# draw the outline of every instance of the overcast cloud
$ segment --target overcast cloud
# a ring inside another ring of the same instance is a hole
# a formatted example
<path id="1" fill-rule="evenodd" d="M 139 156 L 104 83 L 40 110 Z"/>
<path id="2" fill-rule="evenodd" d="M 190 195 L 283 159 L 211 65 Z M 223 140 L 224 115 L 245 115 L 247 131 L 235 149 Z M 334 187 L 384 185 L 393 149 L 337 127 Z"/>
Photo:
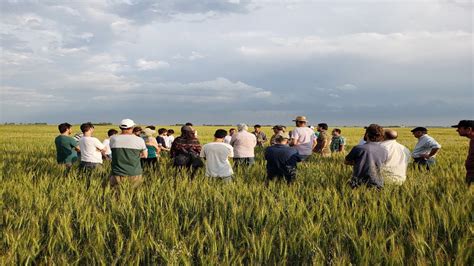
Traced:
<path id="1" fill-rule="evenodd" d="M 0 122 L 63 122 L 106 121 L 117 123 L 126 116 L 140 123 L 172 124 L 190 121 L 197 123 L 232 123 L 241 122 L 270 124 L 277 123 L 289 124 L 295 115 L 306 115 L 312 123 L 326 122 L 332 125 L 362 125 L 374 122 L 385 124 L 449 125 L 463 118 L 474 119 L 473 58 L 473 3 L 467 0 L 382 1 L 216 0 L 185 0 L 143 1 L 136 0 L 44 1 L 2 0 L 1 5 L 0 31 L 1 51 Z"/>

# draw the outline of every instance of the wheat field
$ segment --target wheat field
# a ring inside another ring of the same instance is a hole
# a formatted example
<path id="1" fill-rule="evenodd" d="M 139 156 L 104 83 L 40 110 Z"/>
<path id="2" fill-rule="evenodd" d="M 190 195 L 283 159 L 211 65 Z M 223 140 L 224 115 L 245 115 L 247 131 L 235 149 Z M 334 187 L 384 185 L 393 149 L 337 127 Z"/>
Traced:
<path id="1" fill-rule="evenodd" d="M 468 140 L 458 136 L 454 129 L 443 128 L 431 129 L 429 133 L 442 145 L 437 164 L 432 173 L 416 171 L 410 167 L 407 180 L 403 186 L 387 186 L 380 191 L 364 188 L 352 190 L 346 183 L 351 174 L 351 168 L 343 164 L 344 157 L 339 155 L 327 159 L 313 155 L 309 161 L 299 165 L 297 181 L 290 186 L 278 181 L 265 186 L 265 163 L 262 157 L 262 150 L 257 150 L 255 167 L 237 170 L 234 182 L 227 184 L 206 178 L 202 169 L 197 178 L 190 181 L 186 174 L 177 172 L 171 167 L 169 158 L 164 153 L 159 170 L 144 172 L 145 183 L 136 189 L 124 187 L 117 197 L 110 188 L 103 190 L 100 183 L 110 173 L 110 165 L 105 163 L 103 169 L 88 177 L 77 174 L 77 165 L 66 177 L 63 170 L 55 161 L 54 137 L 58 135 L 56 126 L 0 126 L 1 175 L 0 179 L 1 209 L 0 265 L 32 264 L 105 264 L 183 264 L 219 265 L 238 264 L 286 264 L 290 265 L 311 264 L 361 265 L 376 264 L 398 265 L 403 264 L 474 265 L 473 187 L 468 188 L 464 181 L 464 162 L 467 152 Z M 349 149 L 358 142 L 363 134 L 363 128 L 342 128 L 342 135 L 347 138 Z M 399 129 L 399 141 L 412 150 L 416 141 L 408 129 Z M 201 144 L 211 141 L 216 127 L 197 127 Z M 94 135 L 103 141 L 110 126 L 98 126 Z M 86 178 L 91 178 L 91 186 L 87 189 Z M 271 128 L 263 128 L 267 135 L 271 135 Z M 75 133 L 80 127 L 74 126 Z"/>

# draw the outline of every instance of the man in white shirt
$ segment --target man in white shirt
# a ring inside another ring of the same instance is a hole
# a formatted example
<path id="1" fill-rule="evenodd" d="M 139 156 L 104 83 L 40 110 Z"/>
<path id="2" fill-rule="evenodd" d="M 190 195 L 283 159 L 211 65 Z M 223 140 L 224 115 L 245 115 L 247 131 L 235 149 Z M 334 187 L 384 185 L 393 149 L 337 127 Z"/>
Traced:
<path id="1" fill-rule="evenodd" d="M 225 135 L 224 142 L 225 143 L 230 144 L 232 137 L 235 132 L 235 128 L 231 128 L 230 130 L 229 128 L 229 133 L 226 137 Z"/>
<path id="2" fill-rule="evenodd" d="M 94 130 L 94 126 L 89 122 L 87 123 L 83 123 L 80 128 L 83 133 L 83 137 L 81 137 L 79 141 L 79 145 L 81 152 L 81 158 L 80 169 L 93 169 L 99 167 L 102 163 L 102 155 L 105 154 L 106 148 L 104 144 L 100 142 L 96 137 L 92 137 Z"/>
<path id="3" fill-rule="evenodd" d="M 253 165 L 255 161 L 254 149 L 257 143 L 256 136 L 251 133 L 247 131 L 249 127 L 245 124 L 238 124 L 237 127 L 238 132 L 233 135 L 230 144 L 234 149 L 234 162 L 236 166 L 244 165 L 249 166 Z"/>
<path id="4" fill-rule="evenodd" d="M 199 156 L 206 159 L 206 176 L 210 177 L 219 178 L 226 182 L 230 182 L 232 179 L 233 171 L 230 163 L 228 158 L 234 156 L 233 149 L 231 145 L 224 143 L 224 139 L 227 134 L 227 131 L 222 129 L 217 129 L 214 135 L 214 141 L 204 145 Z"/>
<path id="5" fill-rule="evenodd" d="M 415 147 L 412 153 L 412 157 L 414 158 L 414 164 L 418 165 L 418 169 L 421 169 L 424 165 L 429 172 L 431 166 L 435 164 L 435 157 L 439 150 L 440 150 L 441 146 L 436 140 L 427 134 L 428 130 L 423 127 L 417 127 L 410 131 L 419 140 Z"/>
<path id="6" fill-rule="evenodd" d="M 404 146 L 396 141 L 398 135 L 397 131 L 389 129 L 385 129 L 384 135 L 385 139 L 380 145 L 387 149 L 388 153 L 388 158 L 382 168 L 382 173 L 384 180 L 384 184 L 392 184 L 401 185 L 406 179 L 406 173 L 408 165 L 411 155 L 409 149 Z"/>
<path id="7" fill-rule="evenodd" d="M 303 161 L 307 159 L 311 154 L 316 145 L 316 137 L 312 129 L 307 127 L 307 120 L 305 116 L 297 116 L 295 120 L 293 120 L 296 124 L 296 128 L 291 131 L 291 135 L 290 146 L 293 146 L 298 152 L 300 156 Z"/>
<path id="8" fill-rule="evenodd" d="M 106 150 L 104 154 L 105 155 L 104 158 L 108 159 L 106 160 L 111 160 L 112 156 L 112 153 L 110 147 L 110 137 L 114 135 L 118 134 L 118 131 L 114 129 L 109 129 L 107 133 L 108 137 L 102 142 L 104 145 Z"/>

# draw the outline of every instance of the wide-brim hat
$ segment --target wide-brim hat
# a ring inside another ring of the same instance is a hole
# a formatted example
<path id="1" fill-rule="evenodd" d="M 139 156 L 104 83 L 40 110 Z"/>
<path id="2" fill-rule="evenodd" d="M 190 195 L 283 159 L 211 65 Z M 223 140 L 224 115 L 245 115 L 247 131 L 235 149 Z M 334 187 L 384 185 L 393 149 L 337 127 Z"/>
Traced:
<path id="1" fill-rule="evenodd" d="M 307 122 L 307 120 L 305 116 L 298 116 L 292 121 L 299 122 Z"/>
<path id="2" fill-rule="evenodd" d="M 145 136 L 150 137 L 152 137 L 154 133 L 155 135 L 156 131 L 149 128 L 145 128 L 143 131 L 143 134 L 144 132 Z"/>
<path id="3" fill-rule="evenodd" d="M 450 127 L 457 128 L 461 127 L 465 128 L 472 127 L 470 128 L 474 129 L 474 120 L 462 120 L 456 125 L 454 125 Z"/>

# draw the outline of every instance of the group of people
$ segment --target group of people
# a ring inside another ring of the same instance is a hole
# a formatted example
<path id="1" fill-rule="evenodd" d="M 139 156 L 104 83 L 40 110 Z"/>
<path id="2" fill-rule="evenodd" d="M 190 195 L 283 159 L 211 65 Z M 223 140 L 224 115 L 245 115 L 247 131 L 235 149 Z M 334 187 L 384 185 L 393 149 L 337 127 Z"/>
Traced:
<path id="1" fill-rule="evenodd" d="M 231 128 L 228 133 L 225 129 L 215 130 L 213 142 L 201 145 L 197 137 L 197 132 L 190 122 L 181 127 L 181 135 L 174 138 L 174 131 L 161 128 L 156 132 L 154 126 L 149 126 L 144 129 L 136 126 L 132 119 L 123 119 L 119 126 L 121 133 L 113 129 L 108 131 L 109 138 L 102 142 L 93 136 L 94 126 L 90 123 L 81 124 L 82 135 L 71 137 L 73 127 L 66 122 L 58 126 L 60 134 L 55 140 L 57 152 L 57 161 L 69 170 L 75 161 L 80 158 L 79 170 L 90 171 L 101 166 L 104 160 L 111 160 L 112 172 L 108 180 L 113 187 L 125 181 L 137 185 L 143 181 L 143 167 L 158 167 L 159 155 L 161 151 L 168 151 L 174 167 L 188 170 L 192 179 L 200 168 L 205 167 L 206 176 L 220 179 L 226 182 L 233 180 L 234 168 L 249 167 L 255 163 L 255 148 L 263 148 L 268 140 L 260 125 L 254 125 L 254 132 L 249 132 L 247 124 L 238 124 L 237 129 Z M 412 153 L 397 141 L 397 131 L 390 129 L 383 129 L 380 125 L 372 124 L 365 128 L 364 139 L 345 156 L 345 164 L 353 166 L 353 173 L 349 183 L 352 188 L 364 185 L 380 188 L 386 183 L 401 184 L 405 181 L 407 168 L 411 157 L 418 169 L 430 170 L 441 147 L 437 141 L 427 134 L 428 130 L 423 127 L 416 127 L 411 131 L 418 141 Z M 314 152 L 325 158 L 333 153 L 344 153 L 346 142 L 339 129 L 333 129 L 331 133 L 332 137 L 328 137 L 328 124 L 318 123 L 317 132 L 308 126 L 306 117 L 298 116 L 294 121 L 296 127 L 288 133 L 285 126 L 277 125 L 273 127 L 274 135 L 269 139 L 270 145 L 264 149 L 268 182 L 280 177 L 290 184 L 296 180 L 297 164 L 308 159 Z M 474 120 L 462 120 L 455 126 L 460 135 L 470 138 L 469 154 L 466 162 L 466 183 L 471 184 L 474 177 Z M 234 164 L 230 164 L 231 157 Z"/>

